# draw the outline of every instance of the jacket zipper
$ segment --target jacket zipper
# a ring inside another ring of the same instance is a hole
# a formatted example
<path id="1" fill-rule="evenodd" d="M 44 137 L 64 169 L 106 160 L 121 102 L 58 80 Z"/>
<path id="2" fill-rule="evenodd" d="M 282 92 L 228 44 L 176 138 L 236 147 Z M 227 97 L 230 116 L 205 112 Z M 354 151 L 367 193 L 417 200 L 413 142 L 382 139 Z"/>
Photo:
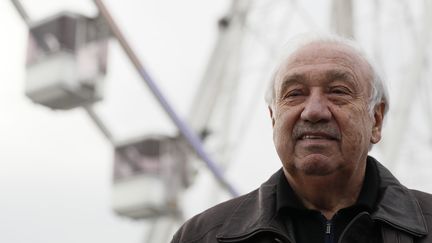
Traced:
<path id="1" fill-rule="evenodd" d="M 327 220 L 325 226 L 325 243 L 333 243 L 333 238 L 334 240 L 332 226 L 332 222 L 331 220 Z"/>

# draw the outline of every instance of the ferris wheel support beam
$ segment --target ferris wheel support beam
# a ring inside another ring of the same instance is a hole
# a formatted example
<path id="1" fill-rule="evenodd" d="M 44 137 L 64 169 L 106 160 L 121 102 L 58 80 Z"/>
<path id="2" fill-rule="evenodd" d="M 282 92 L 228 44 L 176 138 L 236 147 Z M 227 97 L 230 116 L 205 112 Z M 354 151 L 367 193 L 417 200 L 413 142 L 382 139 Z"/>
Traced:
<path id="1" fill-rule="evenodd" d="M 102 17 L 106 22 L 113 36 L 117 39 L 143 80 L 147 85 L 159 102 L 165 111 L 169 116 L 177 127 L 185 139 L 196 153 L 205 163 L 220 184 L 233 196 L 238 196 L 239 194 L 235 188 L 227 181 L 218 165 L 210 157 L 205 150 L 200 139 L 190 127 L 180 118 L 166 99 L 142 64 L 137 56 L 130 46 L 112 18 L 108 10 L 105 6 L 102 0 L 93 0 L 97 7 Z M 91 106 L 84 107 L 88 114 L 106 137 L 112 144 L 116 144 L 111 133 L 100 118 L 97 115 Z M 28 27 L 32 21 L 19 0 L 10 0 Z"/>
<path id="2" fill-rule="evenodd" d="M 30 18 L 25 9 L 22 5 L 20 1 L 18 0 L 11 0 L 11 1 L 15 8 L 18 12 L 21 17 L 26 24 L 29 25 L 31 21 L 30 22 Z"/>
<path id="3" fill-rule="evenodd" d="M 112 34 L 116 38 L 123 49 L 145 83 L 164 110 L 179 130 L 180 132 L 191 147 L 196 153 L 199 158 L 201 158 L 220 184 L 233 196 L 238 196 L 239 194 L 232 184 L 225 178 L 220 168 L 212 159 L 205 150 L 200 138 L 197 135 L 190 127 L 187 123 L 182 120 L 174 110 L 144 67 L 144 66 L 127 41 L 120 29 L 115 22 L 102 0 L 93 0 L 97 7 L 100 13 L 107 23 Z"/>
<path id="4" fill-rule="evenodd" d="M 246 33 L 246 23 L 252 1 L 248 0 L 233 0 L 231 4 L 230 8 L 225 16 L 219 20 L 219 35 L 201 82 L 196 92 L 189 116 L 189 120 L 193 129 L 204 135 L 211 134 L 207 143 L 214 153 L 220 166 L 223 170 L 227 170 L 232 155 L 231 150 L 233 146 L 232 135 L 233 114 L 238 96 L 243 49 L 243 45 Z M 216 184 L 212 183 L 207 191 L 210 192 L 206 200 L 212 204 L 218 201 L 220 194 L 214 192 L 218 192 L 221 188 Z"/>
<path id="5" fill-rule="evenodd" d="M 215 115 L 222 113 L 224 126 L 223 131 L 229 130 L 226 125 L 231 123 L 230 116 L 232 108 L 230 101 L 236 98 L 237 94 L 240 71 L 240 65 L 242 57 L 242 45 L 245 34 L 245 24 L 251 1 L 234 0 L 228 14 L 219 21 L 219 36 L 209 62 L 208 62 L 206 71 L 196 92 L 189 116 L 189 122 L 194 130 L 205 134 L 211 125 Z M 219 143 L 224 144 L 228 142 L 225 133 Z"/>

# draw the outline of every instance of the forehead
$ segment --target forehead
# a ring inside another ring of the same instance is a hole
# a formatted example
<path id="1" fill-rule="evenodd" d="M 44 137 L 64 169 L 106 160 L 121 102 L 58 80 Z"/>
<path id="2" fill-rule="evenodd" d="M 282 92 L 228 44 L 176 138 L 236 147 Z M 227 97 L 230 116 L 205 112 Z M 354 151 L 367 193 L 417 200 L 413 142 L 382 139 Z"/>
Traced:
<path id="1" fill-rule="evenodd" d="M 366 86 L 371 77 L 371 70 L 366 60 L 355 50 L 353 48 L 343 44 L 335 43 L 311 43 L 300 48 L 289 56 L 282 64 L 277 74 L 278 86 L 285 81 L 289 81 L 292 76 L 308 76 L 316 74 L 320 75 L 324 74 L 343 73 L 351 75 L 357 84 Z"/>

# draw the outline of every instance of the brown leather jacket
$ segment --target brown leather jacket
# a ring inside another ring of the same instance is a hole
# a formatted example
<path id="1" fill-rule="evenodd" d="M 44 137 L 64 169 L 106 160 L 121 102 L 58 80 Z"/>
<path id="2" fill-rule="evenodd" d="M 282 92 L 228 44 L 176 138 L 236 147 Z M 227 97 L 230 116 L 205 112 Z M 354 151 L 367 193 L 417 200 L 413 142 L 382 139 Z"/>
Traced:
<path id="1" fill-rule="evenodd" d="M 276 215 L 275 204 L 276 187 L 281 169 L 258 189 L 242 196 L 220 204 L 203 212 L 187 221 L 175 234 L 171 243 L 215 243 L 219 242 L 242 243 L 295 243 L 292 224 L 288 221 L 283 221 Z M 381 178 L 380 197 L 376 211 L 371 214 L 364 212 L 356 216 L 347 226 L 340 238 L 339 243 L 371 243 L 370 229 L 375 222 L 381 226 L 381 237 L 384 243 L 432 243 L 432 195 L 426 193 L 408 189 L 399 183 L 397 179 L 384 167 L 371 157 L 378 164 L 379 174 Z"/>

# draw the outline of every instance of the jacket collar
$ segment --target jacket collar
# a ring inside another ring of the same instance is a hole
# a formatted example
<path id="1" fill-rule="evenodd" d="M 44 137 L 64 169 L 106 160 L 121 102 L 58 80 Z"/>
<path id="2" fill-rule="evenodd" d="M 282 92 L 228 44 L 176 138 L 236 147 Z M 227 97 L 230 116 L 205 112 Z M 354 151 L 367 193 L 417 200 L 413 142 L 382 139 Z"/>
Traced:
<path id="1" fill-rule="evenodd" d="M 286 239 L 289 242 L 294 242 L 293 236 L 284 234 L 292 225 L 286 224 L 278 218 L 276 211 L 276 190 L 279 177 L 284 172 L 280 168 L 269 180 L 262 184 L 259 189 L 247 195 L 243 201 L 226 221 L 218 233 L 217 238 L 223 242 L 233 242 L 247 238 L 261 231 L 271 231 Z M 372 218 L 383 222 L 398 229 L 419 237 L 426 235 L 428 232 L 425 220 L 421 209 L 418 202 L 413 194 L 396 179 L 388 170 L 372 157 L 368 157 L 378 164 L 378 169 L 381 180 L 380 190 L 381 192 L 381 198 L 378 203 L 377 210 L 372 214 Z M 293 232 L 289 229 L 288 232 Z"/>
<path id="2" fill-rule="evenodd" d="M 399 182 L 386 168 L 374 159 L 372 158 L 377 163 L 379 172 L 381 179 L 381 184 L 380 188 L 381 194 L 381 198 L 377 205 L 376 211 L 372 214 L 372 218 L 388 224 L 393 227 L 418 237 L 428 234 L 428 230 L 424 216 L 418 201 L 413 193 Z"/>
<path id="3" fill-rule="evenodd" d="M 290 237 L 285 235 L 286 227 L 282 220 L 278 219 L 276 212 L 276 189 L 279 178 L 283 172 L 281 168 L 280 170 L 271 176 L 269 180 L 262 184 L 259 189 L 248 194 L 240 205 L 236 209 L 230 217 L 228 217 L 225 223 L 221 228 L 217 236 L 218 239 L 222 242 L 234 242 L 238 240 L 242 240 L 252 236 L 262 231 L 272 231 L 289 242 L 295 242 Z"/>

